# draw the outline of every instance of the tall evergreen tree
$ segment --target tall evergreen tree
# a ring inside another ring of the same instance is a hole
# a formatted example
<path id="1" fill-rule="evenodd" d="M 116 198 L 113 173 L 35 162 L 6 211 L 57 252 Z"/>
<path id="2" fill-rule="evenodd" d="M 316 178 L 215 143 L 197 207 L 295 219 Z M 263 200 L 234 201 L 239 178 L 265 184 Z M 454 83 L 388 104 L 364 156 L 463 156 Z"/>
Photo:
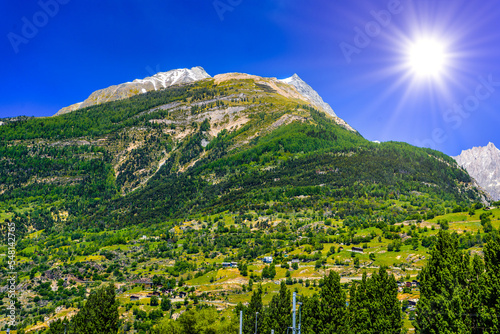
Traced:
<path id="1" fill-rule="evenodd" d="M 257 320 L 257 324 L 259 328 L 262 324 L 262 320 L 264 315 L 263 312 L 263 308 L 262 295 L 263 291 L 261 285 L 253 292 L 249 305 L 243 309 L 243 334 L 252 334 L 255 332 L 256 314 L 258 312 Z"/>
<path id="2" fill-rule="evenodd" d="M 403 324 L 401 318 L 401 308 L 399 300 L 397 298 L 397 285 L 393 275 L 389 275 L 383 266 L 369 278 L 364 274 L 360 283 L 354 283 L 351 288 L 350 295 L 348 329 L 349 333 L 374 334 L 382 333 L 391 334 L 400 333 Z"/>
<path id="3" fill-rule="evenodd" d="M 273 328 L 276 334 L 283 334 L 287 333 L 287 327 L 291 327 L 291 313 L 292 309 L 291 300 L 291 292 L 288 290 L 284 281 L 282 281 L 281 284 L 279 294 L 273 296 L 271 301 L 268 307 L 265 312 L 262 328 L 261 333 L 270 333 Z"/>
<path id="4" fill-rule="evenodd" d="M 471 261 L 470 256 L 460 251 L 457 238 L 444 231 L 440 231 L 428 263 L 421 273 L 420 300 L 417 306 L 417 315 L 415 326 L 418 333 L 426 334 L 451 333 L 482 333 L 478 315 L 480 308 L 480 280 L 483 270 L 482 262 L 478 257 Z"/>
<path id="5" fill-rule="evenodd" d="M 367 286 L 367 276 L 364 272 L 360 283 L 355 282 L 351 285 L 348 312 L 348 318 L 346 322 L 348 326 L 348 333 L 365 334 L 371 333 L 371 329 L 372 327 L 370 311 L 371 311 L 370 302 L 367 298 L 366 294 Z"/>
<path id="6" fill-rule="evenodd" d="M 396 281 L 393 275 L 388 275 L 386 268 L 381 267 L 378 273 L 374 273 L 368 280 L 367 289 L 367 299 L 372 301 L 372 310 L 371 314 L 372 333 L 384 334 L 383 333 L 389 334 L 400 333 L 403 324 L 401 310 L 401 305 L 397 297 L 398 294 Z"/>
<path id="7" fill-rule="evenodd" d="M 320 326 L 317 330 L 317 333 L 329 334 L 330 333 L 339 333 L 344 331 L 346 312 L 346 294 L 342 289 L 340 283 L 340 276 L 333 269 L 324 279 L 324 284 L 321 289 L 321 296 L 320 319 L 321 319 Z"/>
<path id="8" fill-rule="evenodd" d="M 491 240 L 490 239 L 484 249 L 485 273 L 482 280 L 483 304 L 481 315 L 481 323 L 484 329 L 484 334 L 500 333 L 500 239 L 498 233 L 494 233 Z"/>
<path id="9" fill-rule="evenodd" d="M 91 293 L 87 301 L 83 307 L 72 320 L 71 333 L 78 334 L 117 334 L 119 327 L 119 322 L 118 303 L 115 297 L 115 288 L 113 284 L 109 284 L 108 286 L 102 287 Z"/>
<path id="10" fill-rule="evenodd" d="M 315 294 L 311 297 L 303 297 L 301 300 L 303 304 L 302 306 L 301 315 L 302 320 L 301 323 L 301 333 L 306 334 L 314 334 L 318 333 L 317 329 L 322 327 L 321 312 L 321 301 L 318 294 Z"/>

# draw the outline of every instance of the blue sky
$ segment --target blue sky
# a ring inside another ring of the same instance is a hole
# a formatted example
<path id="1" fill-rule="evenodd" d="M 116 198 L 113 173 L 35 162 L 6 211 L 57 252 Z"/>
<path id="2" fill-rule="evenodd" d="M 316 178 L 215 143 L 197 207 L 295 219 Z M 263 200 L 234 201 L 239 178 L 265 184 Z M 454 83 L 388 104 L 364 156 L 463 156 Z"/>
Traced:
<path id="1" fill-rule="evenodd" d="M 63 107 L 83 100 L 95 90 L 150 75 L 154 72 L 202 65 L 210 75 L 228 72 L 242 72 L 265 76 L 284 78 L 296 73 L 312 86 L 337 113 L 369 140 L 404 141 L 414 145 L 432 147 L 451 155 L 459 154 L 461 150 L 484 145 L 491 141 L 500 147 L 500 60 L 500 2 L 496 0 L 470 1 L 460 0 L 438 1 L 383 0 L 317 1 L 293 0 L 185 0 L 181 1 L 85 0 L 62 0 L 20 1 L 7 0 L 0 2 L 0 55 L 2 59 L 1 74 L 0 117 L 23 115 L 36 116 L 51 116 Z M 414 74 L 406 64 L 409 46 L 423 39 L 435 39 L 446 51 L 445 69 L 434 77 L 420 77 Z"/>

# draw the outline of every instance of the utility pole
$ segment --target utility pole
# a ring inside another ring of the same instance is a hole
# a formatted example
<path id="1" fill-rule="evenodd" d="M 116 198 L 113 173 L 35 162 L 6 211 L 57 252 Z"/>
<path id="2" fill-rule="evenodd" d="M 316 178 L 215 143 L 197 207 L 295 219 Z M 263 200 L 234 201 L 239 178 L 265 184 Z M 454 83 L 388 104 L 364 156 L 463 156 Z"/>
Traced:
<path id="1" fill-rule="evenodd" d="M 259 312 L 256 312 L 255 323 L 255 334 L 257 334 L 257 326 L 258 322 L 257 324 L 258 316 Z"/>
<path id="2" fill-rule="evenodd" d="M 240 321 L 239 334 L 242 334 L 243 324 L 243 311 L 240 311 Z"/>
<path id="3" fill-rule="evenodd" d="M 292 329 L 292 334 L 296 334 L 296 293 L 294 290 L 293 295 L 293 312 Z"/>

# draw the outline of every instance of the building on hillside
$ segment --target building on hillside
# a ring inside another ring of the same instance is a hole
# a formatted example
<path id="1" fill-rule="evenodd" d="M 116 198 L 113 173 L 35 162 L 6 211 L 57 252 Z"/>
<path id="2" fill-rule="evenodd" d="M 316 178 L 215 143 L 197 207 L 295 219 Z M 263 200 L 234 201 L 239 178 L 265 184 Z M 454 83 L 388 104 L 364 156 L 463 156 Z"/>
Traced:
<path id="1" fill-rule="evenodd" d="M 263 262 L 269 264 L 273 262 L 273 257 L 269 256 L 267 256 L 263 258 Z"/>
<path id="2" fill-rule="evenodd" d="M 357 247 L 352 247 L 351 251 L 357 253 L 362 253 L 364 252 L 363 248 Z"/>
<path id="3" fill-rule="evenodd" d="M 131 297 L 130 295 L 130 301 L 138 301 L 140 299 L 139 296 L 132 295 Z"/>

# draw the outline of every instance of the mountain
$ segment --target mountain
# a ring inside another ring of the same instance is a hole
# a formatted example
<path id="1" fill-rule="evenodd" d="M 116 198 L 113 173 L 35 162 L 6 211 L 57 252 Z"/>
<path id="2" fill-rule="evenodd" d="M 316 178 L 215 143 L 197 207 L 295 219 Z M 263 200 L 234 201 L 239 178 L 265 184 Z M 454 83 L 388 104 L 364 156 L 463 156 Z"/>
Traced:
<path id="1" fill-rule="evenodd" d="M 135 95 L 144 93 L 155 90 L 164 89 L 173 85 L 185 84 L 194 82 L 211 77 L 202 67 L 194 67 L 190 69 L 177 69 L 166 72 L 161 72 L 149 77 L 142 79 L 137 79 L 132 82 L 128 82 L 118 85 L 113 86 L 93 92 L 85 101 L 63 108 L 57 112 L 54 116 L 56 116 L 94 105 L 131 97 Z"/>
<path id="2" fill-rule="evenodd" d="M 305 97 L 307 101 L 308 101 L 318 108 L 321 109 L 329 114 L 334 117 L 337 123 L 338 124 L 348 129 L 348 130 L 355 131 L 351 126 L 337 116 L 329 104 L 325 102 L 317 92 L 310 86 L 305 82 L 295 73 L 293 76 L 285 79 L 279 80 L 285 83 L 289 84 L 295 87 L 299 93 Z"/>
<path id="3" fill-rule="evenodd" d="M 460 169 L 454 160 L 439 152 L 418 148 L 402 143 L 371 143 L 342 123 L 325 109 L 316 105 L 320 100 L 296 78 L 289 80 L 294 85 L 272 78 L 266 78 L 240 73 L 228 73 L 196 81 L 187 70 L 176 70 L 167 75 L 160 74 L 137 82 L 154 88 L 146 93 L 86 107 L 55 117 L 8 121 L 0 129 L 0 201 L 25 201 L 69 213 L 67 225 L 97 222 L 107 228 L 147 222 L 154 223 L 173 217 L 218 211 L 241 212 L 252 211 L 259 207 L 287 206 L 290 201 L 305 198 L 311 206 L 324 206 L 324 211 L 341 219 L 382 219 L 393 222 L 402 221 L 409 217 L 430 217 L 458 205 L 480 200 L 482 196 L 466 172 Z M 410 202 L 388 216 L 386 201 L 395 198 Z M 166 88 L 155 90 L 152 81 L 162 78 Z M 170 84 L 191 81 L 182 85 Z"/>
<path id="4" fill-rule="evenodd" d="M 0 128 L 0 229 L 5 235 L 15 227 L 16 274 L 19 279 L 16 307 L 23 310 L 23 320 L 16 329 L 34 333 L 51 324 L 51 332 L 63 332 L 62 317 L 71 318 L 84 304 L 87 288 L 107 282 L 120 282 L 117 293 L 124 332 L 146 332 L 161 319 L 170 320 L 163 301 L 172 298 L 164 293 L 161 305 L 144 308 L 131 302 L 132 293 L 146 303 L 146 295 L 154 293 L 143 283 L 152 281 L 156 288 L 175 289 L 173 296 L 190 291 L 185 302 L 172 301 L 172 318 L 192 312 L 209 301 L 224 307 L 249 302 L 257 284 L 267 286 L 271 306 L 276 304 L 277 280 L 307 296 L 327 271 L 340 273 L 343 279 L 358 277 L 383 265 L 402 279 L 411 273 L 413 279 L 425 263 L 440 227 L 456 231 L 457 244 L 465 250 L 478 251 L 498 224 L 499 209 L 488 210 L 492 224 L 479 224 L 484 209 L 468 215 L 470 208 L 483 198 L 469 174 L 450 157 L 440 152 L 396 142 L 372 143 L 344 125 L 323 106 L 313 103 L 314 94 L 277 79 L 238 73 L 227 73 L 182 84 L 175 84 L 129 97 L 89 106 L 53 117 L 38 118 L 20 117 L 3 119 Z M 0 272 L 10 272 L 12 265 L 7 256 L 0 263 Z M 261 263 L 264 256 L 272 256 L 276 266 Z M 0 254 L 9 254 L 7 242 L 0 246 Z M 362 247 L 363 253 L 351 253 L 353 246 Z M 238 262 L 238 268 L 228 267 L 223 262 Z M 236 332 L 236 327 L 218 333 Z M 397 293 L 394 281 L 393 288 L 392 297 Z"/>
<path id="5" fill-rule="evenodd" d="M 494 200 L 500 200 L 500 151 L 491 141 L 486 147 L 475 147 L 471 149 L 463 151 L 459 156 L 454 157 L 458 164 L 467 170 L 467 171 L 473 178 L 477 180 L 478 184 L 488 192 Z"/>

